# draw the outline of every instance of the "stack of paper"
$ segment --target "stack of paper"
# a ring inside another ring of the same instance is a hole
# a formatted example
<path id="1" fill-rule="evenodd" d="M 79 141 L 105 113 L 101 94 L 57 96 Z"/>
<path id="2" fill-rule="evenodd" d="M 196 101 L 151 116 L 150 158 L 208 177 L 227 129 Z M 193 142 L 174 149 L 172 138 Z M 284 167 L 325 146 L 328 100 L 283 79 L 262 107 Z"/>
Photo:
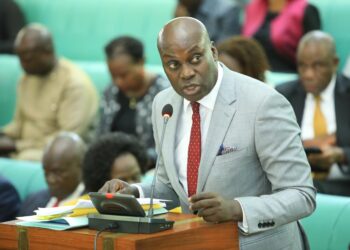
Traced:
<path id="1" fill-rule="evenodd" d="M 97 213 L 97 211 L 90 200 L 80 200 L 73 206 L 65 206 L 50 208 L 40 208 L 34 211 L 37 214 L 33 216 L 18 217 L 18 219 L 23 221 L 17 223 L 18 225 L 35 227 L 46 228 L 56 230 L 64 230 L 72 228 L 82 227 L 88 225 L 88 220 L 86 215 L 90 213 Z"/>
<path id="2" fill-rule="evenodd" d="M 88 222 L 87 214 L 92 213 L 98 213 L 90 200 L 86 200 L 80 199 L 75 205 L 69 206 L 65 206 L 50 208 L 38 208 L 38 210 L 35 210 L 36 215 L 30 216 L 20 217 L 16 218 L 22 221 L 16 224 L 18 225 L 45 228 L 56 230 L 63 230 L 80 227 L 87 226 Z M 165 209 L 166 205 L 164 202 L 165 200 L 154 199 L 153 202 L 154 215 L 166 213 L 169 212 Z M 150 198 L 139 198 L 138 201 L 147 214 L 150 207 Z"/>

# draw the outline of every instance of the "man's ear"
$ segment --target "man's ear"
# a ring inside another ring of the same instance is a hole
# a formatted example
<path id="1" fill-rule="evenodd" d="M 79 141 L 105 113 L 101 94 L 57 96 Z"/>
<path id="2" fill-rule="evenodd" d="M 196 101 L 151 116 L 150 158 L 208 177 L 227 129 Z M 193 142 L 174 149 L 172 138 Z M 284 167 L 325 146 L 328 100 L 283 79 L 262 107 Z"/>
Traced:
<path id="1" fill-rule="evenodd" d="M 215 42 L 211 41 L 211 50 L 213 57 L 215 61 L 218 61 L 218 51 L 216 47 L 215 48 L 214 43 Z"/>

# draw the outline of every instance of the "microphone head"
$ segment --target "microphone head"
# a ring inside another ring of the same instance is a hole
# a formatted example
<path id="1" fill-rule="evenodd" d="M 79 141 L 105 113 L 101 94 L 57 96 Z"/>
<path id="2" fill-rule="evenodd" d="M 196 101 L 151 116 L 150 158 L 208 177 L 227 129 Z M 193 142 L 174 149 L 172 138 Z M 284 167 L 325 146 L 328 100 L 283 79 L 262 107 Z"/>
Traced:
<path id="1" fill-rule="evenodd" d="M 171 104 L 167 104 L 163 107 L 162 111 L 162 115 L 164 118 L 168 118 L 168 119 L 172 116 L 173 112 L 173 108 Z"/>

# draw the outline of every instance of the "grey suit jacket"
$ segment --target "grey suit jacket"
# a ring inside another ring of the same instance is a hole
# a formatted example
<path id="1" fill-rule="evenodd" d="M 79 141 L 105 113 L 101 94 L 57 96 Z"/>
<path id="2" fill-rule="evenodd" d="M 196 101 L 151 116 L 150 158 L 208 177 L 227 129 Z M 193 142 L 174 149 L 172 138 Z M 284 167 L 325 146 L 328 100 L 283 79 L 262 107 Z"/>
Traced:
<path id="1" fill-rule="evenodd" d="M 300 129 L 297 124 L 293 110 L 287 100 L 273 89 L 266 85 L 253 79 L 231 71 L 224 66 L 223 78 L 211 119 L 206 142 L 202 154 L 199 170 L 197 192 L 217 192 L 225 198 L 238 200 L 244 210 L 249 230 L 247 235 L 240 232 L 240 248 L 245 250 L 256 249 L 305 249 L 297 219 L 310 215 L 315 208 L 315 192 L 310 175 L 310 168 L 301 143 L 300 134 Z M 176 131 L 183 104 L 183 98 L 176 93 L 173 89 L 169 88 L 157 95 L 154 101 L 152 118 L 155 140 L 158 148 L 163 124 L 161 113 L 163 106 L 168 103 L 172 104 L 174 111 L 167 125 L 162 152 L 163 159 L 160 162 L 155 194 L 159 197 L 176 200 L 182 207 L 183 211 L 188 212 L 188 197 L 178 178 L 178 170 L 174 159 Z M 226 154 L 217 155 L 221 145 L 236 149 Z M 146 196 L 150 195 L 150 185 L 141 185 Z"/>

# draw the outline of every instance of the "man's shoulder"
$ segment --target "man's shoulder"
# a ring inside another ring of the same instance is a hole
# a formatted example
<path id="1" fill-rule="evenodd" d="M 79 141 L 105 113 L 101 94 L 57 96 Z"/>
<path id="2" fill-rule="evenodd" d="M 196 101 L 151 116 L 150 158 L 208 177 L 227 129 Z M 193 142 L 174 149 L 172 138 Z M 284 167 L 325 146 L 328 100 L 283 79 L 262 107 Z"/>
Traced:
<path id="1" fill-rule="evenodd" d="M 288 96 L 294 93 L 300 86 L 300 80 L 293 80 L 295 81 L 291 81 L 280 84 L 275 87 L 276 90 L 285 96 Z"/>
<path id="2" fill-rule="evenodd" d="M 158 102 L 164 102 L 169 101 L 170 98 L 172 98 L 177 95 L 177 94 L 174 89 L 170 86 L 162 90 L 155 96 L 155 100 Z"/>
<path id="3" fill-rule="evenodd" d="M 337 77 L 336 81 L 344 88 L 348 91 L 350 90 L 350 78 L 342 74 L 338 74 Z"/>
<path id="4" fill-rule="evenodd" d="M 51 195 L 48 189 L 42 189 L 44 190 L 40 190 L 29 195 L 27 197 L 24 202 L 25 203 L 31 203 L 43 201 L 49 201 L 49 200 L 51 197 Z"/>
<path id="5" fill-rule="evenodd" d="M 58 62 L 57 68 L 53 71 L 59 76 L 54 78 L 61 82 L 64 78 L 69 84 L 82 85 L 91 85 L 92 87 L 92 82 L 88 74 L 75 63 L 65 58 L 60 58 Z"/>

